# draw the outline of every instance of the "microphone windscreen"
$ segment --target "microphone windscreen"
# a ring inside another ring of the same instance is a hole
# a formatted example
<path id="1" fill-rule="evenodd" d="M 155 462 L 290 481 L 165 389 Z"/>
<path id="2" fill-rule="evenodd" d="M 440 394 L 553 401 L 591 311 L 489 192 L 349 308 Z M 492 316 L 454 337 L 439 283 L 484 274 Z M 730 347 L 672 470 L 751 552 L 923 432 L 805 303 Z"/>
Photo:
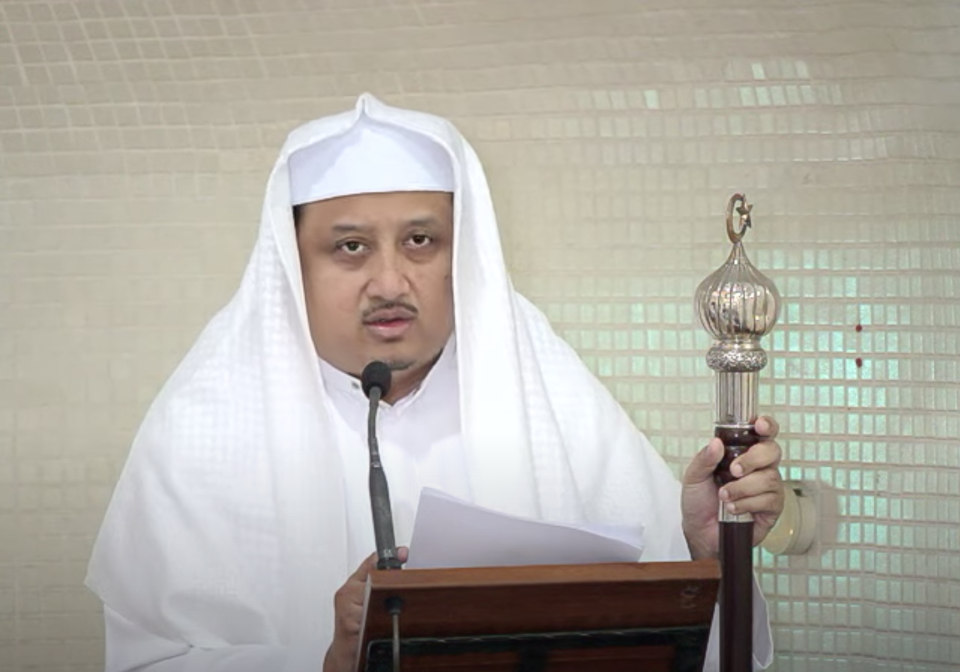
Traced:
<path id="1" fill-rule="evenodd" d="M 371 392 L 374 387 L 379 387 L 381 398 L 387 396 L 391 385 L 392 373 L 388 365 L 381 361 L 376 360 L 369 363 L 364 369 L 361 376 L 361 383 L 364 394 L 369 398 Z"/>

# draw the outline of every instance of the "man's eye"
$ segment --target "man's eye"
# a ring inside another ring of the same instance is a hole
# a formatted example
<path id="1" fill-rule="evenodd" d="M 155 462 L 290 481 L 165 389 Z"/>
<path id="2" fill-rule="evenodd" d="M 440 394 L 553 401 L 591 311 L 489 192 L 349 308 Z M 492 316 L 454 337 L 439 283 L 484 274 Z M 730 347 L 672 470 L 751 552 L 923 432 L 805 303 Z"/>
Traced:
<path id="1" fill-rule="evenodd" d="M 423 247 L 427 245 L 432 242 L 432 238 L 428 235 L 424 234 L 416 234 L 411 236 L 409 240 L 411 245 L 414 247 Z"/>
<path id="2" fill-rule="evenodd" d="M 364 245 L 358 241 L 345 241 L 337 245 L 337 249 L 345 252 L 349 254 L 357 254 L 364 250 Z"/>

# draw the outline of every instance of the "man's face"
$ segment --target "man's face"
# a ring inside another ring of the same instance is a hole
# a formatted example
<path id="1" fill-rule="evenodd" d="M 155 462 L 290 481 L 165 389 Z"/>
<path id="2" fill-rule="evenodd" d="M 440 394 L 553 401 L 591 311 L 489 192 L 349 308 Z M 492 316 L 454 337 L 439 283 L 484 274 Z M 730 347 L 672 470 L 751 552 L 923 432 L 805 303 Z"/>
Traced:
<path id="1" fill-rule="evenodd" d="M 443 348 L 452 331 L 454 320 L 452 282 L 453 219 L 452 194 L 437 192 L 398 192 L 346 196 L 307 204 L 299 209 L 297 236 L 310 330 L 318 355 L 337 368 L 358 376 L 366 364 L 378 358 L 392 367 L 396 384 L 407 378 L 421 378 Z"/>

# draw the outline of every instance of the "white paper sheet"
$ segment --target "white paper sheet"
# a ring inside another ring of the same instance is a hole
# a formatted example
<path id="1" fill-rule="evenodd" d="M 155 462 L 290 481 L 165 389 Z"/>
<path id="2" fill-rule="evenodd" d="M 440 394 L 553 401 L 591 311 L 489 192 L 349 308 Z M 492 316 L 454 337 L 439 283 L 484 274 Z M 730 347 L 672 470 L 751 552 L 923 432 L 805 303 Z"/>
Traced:
<path id="1" fill-rule="evenodd" d="M 581 528 L 541 522 L 509 516 L 464 502 L 437 490 L 426 488 L 422 491 L 410 544 L 409 559 L 405 566 L 409 568 L 439 568 L 549 564 L 579 564 L 603 562 L 637 562 L 643 549 L 642 531 L 594 526 Z"/>

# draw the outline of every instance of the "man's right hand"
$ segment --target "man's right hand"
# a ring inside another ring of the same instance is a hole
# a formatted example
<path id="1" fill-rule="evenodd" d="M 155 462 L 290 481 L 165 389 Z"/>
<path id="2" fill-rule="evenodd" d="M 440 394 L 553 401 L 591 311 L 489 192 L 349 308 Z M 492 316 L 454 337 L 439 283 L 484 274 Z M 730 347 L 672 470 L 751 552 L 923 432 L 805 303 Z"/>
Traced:
<path id="1" fill-rule="evenodd" d="M 377 557 L 375 553 L 365 560 L 337 592 L 334 599 L 335 613 L 335 625 L 333 641 L 325 656 L 322 672 L 354 672 L 356 667 L 365 588 L 367 578 L 370 571 L 376 569 Z M 401 563 L 406 563 L 408 556 L 408 548 L 401 547 L 396 550 Z"/>

